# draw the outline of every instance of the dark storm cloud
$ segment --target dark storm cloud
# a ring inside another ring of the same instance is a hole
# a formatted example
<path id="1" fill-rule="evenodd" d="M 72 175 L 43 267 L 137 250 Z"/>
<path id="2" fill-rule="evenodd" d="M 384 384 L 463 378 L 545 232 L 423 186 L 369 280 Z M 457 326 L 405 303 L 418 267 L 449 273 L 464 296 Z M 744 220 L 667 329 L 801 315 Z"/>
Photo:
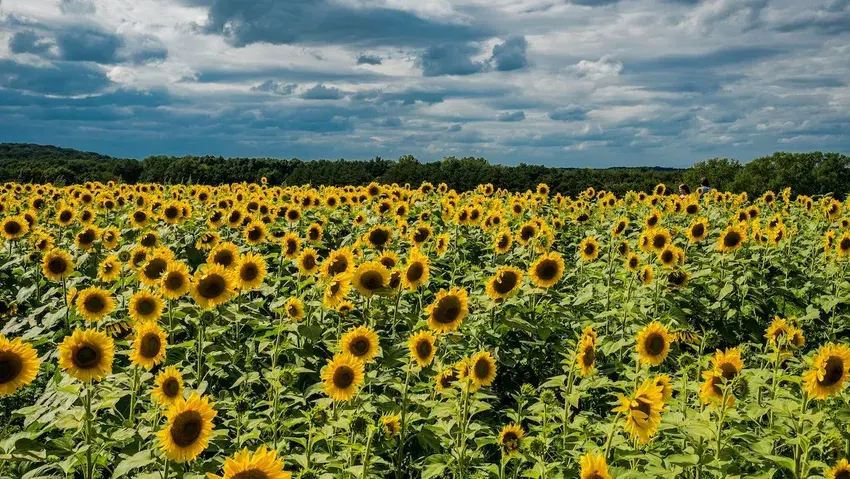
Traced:
<path id="1" fill-rule="evenodd" d="M 16 63 L 12 60 L 0 59 L 0 87 L 48 95 L 74 95 L 94 93 L 108 86 L 112 83 L 102 70 L 88 65 L 70 62 L 58 62 L 51 67 L 38 67 Z"/>
<path id="2" fill-rule="evenodd" d="M 50 40 L 39 35 L 34 30 L 28 30 L 15 33 L 9 41 L 9 47 L 12 53 L 27 53 L 40 55 L 46 53 L 50 48 L 52 43 Z"/>
<path id="3" fill-rule="evenodd" d="M 528 44 L 524 36 L 514 36 L 508 38 L 505 42 L 494 47 L 491 59 L 496 70 L 501 71 L 510 71 L 520 69 L 528 65 L 527 52 Z"/>

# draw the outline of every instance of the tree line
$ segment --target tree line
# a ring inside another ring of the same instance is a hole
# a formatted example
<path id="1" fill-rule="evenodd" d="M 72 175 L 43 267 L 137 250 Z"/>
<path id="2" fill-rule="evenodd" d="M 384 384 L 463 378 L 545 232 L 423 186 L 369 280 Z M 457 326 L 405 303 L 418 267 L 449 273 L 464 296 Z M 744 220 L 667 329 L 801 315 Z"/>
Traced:
<path id="1" fill-rule="evenodd" d="M 448 157 L 436 162 L 421 162 L 409 154 L 393 160 L 378 157 L 367 161 L 353 160 L 313 160 L 262 158 L 226 158 L 219 156 L 150 156 L 142 160 L 115 158 L 95 153 L 44 145 L 0 143 L 0 182 L 71 184 L 93 181 L 105 181 L 209 184 L 214 185 L 241 182 L 258 182 L 265 177 L 270 185 L 362 185 L 374 182 L 418 185 L 426 181 L 436 185 L 443 182 L 456 190 L 468 190 L 485 183 L 513 191 L 532 189 L 539 183 L 549 184 L 551 191 L 573 196 L 590 186 L 620 194 L 630 190 L 649 191 L 658 183 L 674 190 L 682 182 L 696 188 L 704 176 L 718 189 L 756 194 L 769 190 L 777 191 L 789 185 L 795 193 L 814 195 L 831 193 L 842 197 L 850 191 L 850 157 L 839 153 L 797 153 L 779 152 L 744 163 L 728 158 L 714 158 L 696 163 L 689 168 L 631 167 L 603 168 L 563 168 L 523 164 L 512 166 L 490 164 L 485 158 L 463 157 Z"/>

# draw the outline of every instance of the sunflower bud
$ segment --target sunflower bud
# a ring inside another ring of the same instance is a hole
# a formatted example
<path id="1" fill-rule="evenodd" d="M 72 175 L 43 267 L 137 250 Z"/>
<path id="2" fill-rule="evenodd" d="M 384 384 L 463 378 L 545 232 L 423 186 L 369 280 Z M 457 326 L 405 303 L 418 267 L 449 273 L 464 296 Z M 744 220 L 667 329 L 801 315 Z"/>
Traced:
<path id="1" fill-rule="evenodd" d="M 529 397 L 534 396 L 535 392 L 535 391 L 534 387 L 530 384 L 525 383 L 521 387 L 520 391 L 523 396 Z"/>
<path id="2" fill-rule="evenodd" d="M 544 389 L 539 396 L 540 400 L 546 404 L 550 405 L 555 403 L 556 399 L 555 393 L 550 389 Z"/>
<path id="3" fill-rule="evenodd" d="M 547 450 L 547 445 L 545 440 L 540 436 L 535 436 L 528 444 L 529 451 L 532 455 L 541 457 L 544 456 Z"/>
<path id="4" fill-rule="evenodd" d="M 350 427 L 354 434 L 360 435 L 365 434 L 371 422 L 371 418 L 364 414 L 357 414 L 351 419 L 351 423 Z"/>

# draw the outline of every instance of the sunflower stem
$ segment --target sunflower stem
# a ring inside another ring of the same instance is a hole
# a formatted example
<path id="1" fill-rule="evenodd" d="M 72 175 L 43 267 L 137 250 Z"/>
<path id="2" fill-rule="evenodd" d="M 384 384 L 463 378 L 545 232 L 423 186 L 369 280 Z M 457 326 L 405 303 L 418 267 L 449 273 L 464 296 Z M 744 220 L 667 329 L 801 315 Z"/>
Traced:
<path id="1" fill-rule="evenodd" d="M 363 457 L 363 462 L 361 474 L 361 479 L 365 479 L 368 477 L 368 473 L 370 462 L 371 457 L 370 456 L 371 452 L 372 440 L 374 433 L 373 427 L 369 426 L 367 433 L 367 438 L 366 445 Z"/>
<path id="2" fill-rule="evenodd" d="M 622 412 L 618 412 L 614 420 L 611 425 L 611 428 L 606 439 L 604 451 L 604 457 L 607 462 L 612 444 L 613 438 L 617 425 L 617 424 L 622 416 Z"/>
<path id="3" fill-rule="evenodd" d="M 400 426 L 398 447 L 396 459 L 396 478 L 400 479 L 402 471 L 401 470 L 405 437 L 406 415 L 408 400 L 409 379 L 410 378 L 413 360 L 411 358 L 408 362 L 402 394 L 402 406 L 400 414 Z"/>
<path id="4" fill-rule="evenodd" d="M 85 391 L 84 406 L 85 404 L 85 418 L 84 423 L 86 447 L 86 455 L 85 478 L 90 479 L 93 477 L 92 444 L 92 433 L 91 429 L 92 417 L 91 409 L 92 397 L 92 386 L 89 382 L 84 385 Z"/>
<path id="5" fill-rule="evenodd" d="M 139 385 L 139 367 L 134 367 L 133 370 L 131 396 L 130 402 L 129 421 L 131 425 L 135 425 L 135 413 L 137 400 L 137 396 Z"/>

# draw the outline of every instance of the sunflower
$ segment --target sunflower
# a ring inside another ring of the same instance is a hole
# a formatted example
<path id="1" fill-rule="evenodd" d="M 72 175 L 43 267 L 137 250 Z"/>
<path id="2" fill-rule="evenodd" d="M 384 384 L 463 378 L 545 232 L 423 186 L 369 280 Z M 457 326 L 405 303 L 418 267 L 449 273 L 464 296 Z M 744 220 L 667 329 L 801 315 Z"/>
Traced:
<path id="1" fill-rule="evenodd" d="M 724 396 L 724 385 L 730 384 L 743 368 L 743 365 L 738 348 L 728 348 L 724 351 L 717 350 L 712 360 L 712 367 L 709 371 L 704 371 L 702 376 L 705 381 L 701 387 L 700 392 L 700 396 L 705 404 L 722 401 Z M 731 391 L 726 391 L 727 401 L 727 405 L 733 405 L 735 399 Z"/>
<path id="2" fill-rule="evenodd" d="M 429 365 L 433 360 L 436 353 L 436 337 L 431 331 L 423 330 L 411 335 L 408 345 L 411 359 L 416 361 L 419 366 L 423 368 Z"/>
<path id="3" fill-rule="evenodd" d="M 437 294 L 433 303 L 427 307 L 425 312 L 428 316 L 428 324 L 431 329 L 439 333 L 455 331 L 459 327 L 462 321 L 469 311 L 468 306 L 468 294 L 466 290 L 455 287 L 453 287 L 448 291 L 442 289 Z"/>
<path id="4" fill-rule="evenodd" d="M 474 392 L 478 390 L 482 387 L 486 387 L 491 385 L 495 379 L 497 370 L 496 362 L 489 352 L 485 351 L 476 353 L 468 361 L 469 372 L 468 377 L 470 381 L 470 391 Z"/>
<path id="5" fill-rule="evenodd" d="M 44 277 L 54 281 L 59 281 L 64 279 L 74 272 L 74 264 L 69 254 L 62 250 L 54 248 L 42 257 L 42 270 Z"/>
<path id="6" fill-rule="evenodd" d="M 223 466 L 223 476 L 207 473 L 207 479 L 291 479 L 292 474 L 283 470 L 284 464 L 282 460 L 277 457 L 277 452 L 268 450 L 265 446 L 261 446 L 253 453 L 249 452 L 248 449 L 244 449 L 231 458 L 227 458 Z"/>
<path id="7" fill-rule="evenodd" d="M 515 236 L 518 243 L 522 245 L 527 245 L 531 240 L 537 236 L 539 227 L 533 220 L 529 220 L 520 226 L 519 230 Z"/>
<path id="8" fill-rule="evenodd" d="M 390 280 L 390 273 L 384 265 L 377 261 L 363 263 L 358 266 L 354 273 L 352 282 L 355 288 L 361 293 L 368 297 L 370 297 L 377 292 L 388 287 Z"/>
<path id="9" fill-rule="evenodd" d="M 656 375 L 655 379 L 656 385 L 660 385 L 662 388 L 662 400 L 666 402 L 672 398 L 673 392 L 672 380 L 669 375 L 666 374 Z"/>
<path id="10" fill-rule="evenodd" d="M 74 210 L 68 207 L 62 207 L 57 209 L 55 218 L 58 225 L 62 227 L 67 227 L 72 223 L 76 216 Z"/>
<path id="11" fill-rule="evenodd" d="M 305 314 L 305 308 L 303 302 L 299 298 L 295 297 L 290 297 L 284 305 L 284 309 L 286 313 L 288 318 L 295 322 L 299 322 L 303 321 Z"/>
<path id="12" fill-rule="evenodd" d="M 207 231 L 199 236 L 195 243 L 195 248 L 200 251 L 208 251 L 215 247 L 221 240 L 220 236 L 217 232 L 213 231 Z"/>
<path id="13" fill-rule="evenodd" d="M 115 249 L 118 245 L 121 238 L 120 230 L 114 226 L 110 226 L 103 231 L 101 235 L 101 243 L 103 247 L 109 250 Z"/>
<path id="14" fill-rule="evenodd" d="M 138 208 L 131 213 L 129 217 L 131 225 L 138 229 L 144 228 L 149 225 L 150 220 L 150 216 L 149 212 L 142 208 Z"/>
<path id="15" fill-rule="evenodd" d="M 392 231 L 389 227 L 382 225 L 374 225 L 363 237 L 363 241 L 364 241 L 374 248 L 380 249 L 385 247 L 392 241 Z"/>
<path id="16" fill-rule="evenodd" d="M 611 232 L 612 236 L 618 236 L 625 232 L 628 227 L 629 223 L 629 219 L 624 216 L 619 218 L 618 218 L 616 222 L 612 225 Z"/>
<path id="17" fill-rule="evenodd" d="M 399 434 L 401 428 L 400 423 L 400 417 L 397 415 L 383 415 L 380 420 L 382 427 L 386 437 L 389 438 L 393 437 Z"/>
<path id="18" fill-rule="evenodd" d="M 505 228 L 501 230 L 494 236 L 493 243 L 493 249 L 499 254 L 504 254 L 508 252 L 511 248 L 513 239 L 510 230 Z"/>
<path id="19" fill-rule="evenodd" d="M 433 235 L 433 231 L 430 225 L 426 223 L 422 223 L 412 230 L 410 234 L 410 239 L 413 244 L 417 246 L 421 246 L 423 244 Z"/>
<path id="20" fill-rule="evenodd" d="M 360 326 L 345 333 L 339 341 L 339 349 L 344 353 L 349 354 L 365 364 L 373 361 L 379 352 L 379 339 L 377 334 L 371 328 L 364 326 Z"/>
<path id="21" fill-rule="evenodd" d="M 541 288 L 549 288 L 558 282 L 564 273 L 564 263 L 563 259 L 559 253 L 552 251 L 541 256 L 533 263 L 529 269 L 529 274 L 534 285 Z"/>
<path id="22" fill-rule="evenodd" d="M 204 309 L 212 309 L 230 300 L 235 294 L 235 288 L 234 281 L 230 272 L 220 265 L 217 264 L 213 265 L 207 265 L 196 271 L 192 281 L 190 292 L 193 299 Z"/>
<path id="23" fill-rule="evenodd" d="M 350 275 L 348 274 L 337 274 L 326 284 L 323 296 L 323 305 L 329 309 L 334 309 L 343 301 L 350 291 L 352 285 Z"/>
<path id="24" fill-rule="evenodd" d="M 300 274 L 307 276 L 316 274 L 319 270 L 318 254 L 316 250 L 312 248 L 307 248 L 302 251 L 298 258 L 297 264 Z"/>
<path id="25" fill-rule="evenodd" d="M 825 475 L 827 479 L 850 479 L 850 464 L 847 459 L 841 459 L 834 467 L 826 471 Z"/>
<path id="26" fill-rule="evenodd" d="M 599 246 L 598 242 L 594 236 L 588 236 L 579 243 L 578 250 L 580 256 L 583 261 L 593 261 L 598 257 L 599 253 Z"/>
<path id="27" fill-rule="evenodd" d="M 435 249 L 438 256 L 442 256 L 448 250 L 449 244 L 449 237 L 447 233 L 443 233 L 438 235 L 435 242 Z"/>
<path id="28" fill-rule="evenodd" d="M 446 368 L 438 374 L 435 378 L 435 388 L 437 391 L 441 391 L 452 388 L 459 379 L 460 379 L 458 373 L 455 368 Z"/>
<path id="29" fill-rule="evenodd" d="M 670 350 L 670 345 L 673 340 L 673 336 L 669 332 L 668 328 L 657 321 L 653 321 L 639 332 L 636 337 L 636 349 L 641 363 L 652 366 L 658 366 L 664 361 Z"/>
<path id="30" fill-rule="evenodd" d="M 161 244 L 158 233 L 152 230 L 153 231 L 148 231 L 143 234 L 139 236 L 138 243 L 141 247 L 148 248 L 158 248 Z"/>
<path id="31" fill-rule="evenodd" d="M 343 248 L 331 251 L 321 265 L 322 276 L 326 278 L 330 278 L 336 275 L 351 272 L 354 268 L 354 261 L 353 254 L 350 248 Z"/>
<path id="32" fill-rule="evenodd" d="M 580 479 L 612 479 L 612 477 L 609 473 L 605 458 L 602 454 L 586 454 L 580 457 Z"/>
<path id="33" fill-rule="evenodd" d="M 693 220 L 689 227 L 688 226 L 687 235 L 689 242 L 694 243 L 700 242 L 707 236 L 708 230 L 708 220 L 705 218 L 698 218 Z"/>
<path id="34" fill-rule="evenodd" d="M 736 226 L 729 226 L 721 233 L 717 243 L 717 250 L 723 252 L 730 252 L 740 248 L 747 238 L 746 229 L 743 225 L 738 225 Z"/>
<path id="35" fill-rule="evenodd" d="M 663 267 L 670 268 L 674 267 L 678 262 L 679 258 L 679 253 L 678 248 L 672 245 L 668 245 L 658 253 L 657 258 L 658 261 Z"/>
<path id="36" fill-rule="evenodd" d="M 596 356 L 596 346 L 594 338 L 588 337 L 584 337 L 580 342 L 576 352 L 576 366 L 579 371 L 581 377 L 585 377 L 589 375 L 594 371 Z"/>
<path id="37" fill-rule="evenodd" d="M 619 394 L 620 405 L 612 411 L 626 414 L 626 422 L 623 428 L 629 433 L 631 438 L 637 437 L 640 444 L 646 444 L 656 432 L 661 421 L 661 413 L 663 409 L 663 386 L 658 384 L 652 379 L 646 379 L 630 398 Z"/>
<path id="38" fill-rule="evenodd" d="M 13 241 L 19 239 L 25 235 L 26 235 L 29 230 L 29 224 L 23 217 L 17 216 L 11 216 L 3 219 L 0 223 L 0 232 L 5 239 L 9 241 Z"/>
<path id="39" fill-rule="evenodd" d="M 160 280 L 160 291 L 165 298 L 173 300 L 178 299 L 188 293 L 191 286 L 191 279 L 189 275 L 188 268 L 184 263 L 172 260 L 168 262 L 167 267 Z"/>
<path id="40" fill-rule="evenodd" d="M 638 275 L 639 279 L 643 285 L 648 285 L 652 283 L 654 279 L 654 271 L 652 266 L 646 265 L 640 271 Z"/>
<path id="41" fill-rule="evenodd" d="M 206 259 L 208 264 L 212 264 L 219 265 L 228 270 L 233 270 L 239 262 L 240 257 L 237 246 L 229 241 L 224 243 L 221 243 L 211 250 Z"/>
<path id="42" fill-rule="evenodd" d="M 336 306 L 336 310 L 342 317 L 346 317 L 350 312 L 354 310 L 354 305 L 351 301 L 343 300 Z"/>
<path id="43" fill-rule="evenodd" d="M 31 383 L 37 376 L 40 363 L 36 350 L 28 343 L 22 342 L 21 338 L 16 338 L 10 341 L 4 336 L 0 334 L 0 398 L 11 395 L 21 388 Z"/>
<path id="44" fill-rule="evenodd" d="M 93 287 L 89 287 L 79 292 L 75 304 L 77 313 L 88 321 L 98 321 L 113 311 L 115 307 L 114 301 L 108 291 L 101 288 Z"/>
<path id="45" fill-rule="evenodd" d="M 156 321 L 161 317 L 164 307 L 162 299 L 159 295 L 146 290 L 141 290 L 132 295 L 128 307 L 130 316 L 134 321 L 141 322 Z"/>
<path id="46" fill-rule="evenodd" d="M 428 281 L 430 269 L 428 257 L 422 254 L 417 248 L 413 248 L 410 253 L 402 277 L 402 286 L 410 290 L 414 290 Z"/>
<path id="47" fill-rule="evenodd" d="M 14 316 L 17 312 L 17 304 L 13 301 L 2 299 L 0 299 L 0 319 L 3 319 Z"/>
<path id="48" fill-rule="evenodd" d="M 633 272 L 637 271 L 640 266 L 641 262 L 640 263 L 640 258 L 637 254 L 633 253 L 629 253 L 625 261 L 626 265 L 626 271 Z"/>
<path id="49" fill-rule="evenodd" d="M 130 355 L 130 362 L 138 367 L 148 370 L 165 360 L 167 342 L 165 333 L 155 321 L 145 321 L 137 323 L 134 337 L 133 346 L 133 350 Z"/>
<path id="50" fill-rule="evenodd" d="M 308 226 L 306 234 L 307 240 L 312 243 L 318 243 L 322 238 L 323 232 L 323 228 L 321 224 L 317 223 L 313 223 Z"/>
<path id="51" fill-rule="evenodd" d="M 354 397 L 357 389 L 364 379 L 364 365 L 361 361 L 350 355 L 345 353 L 335 355 L 333 359 L 328 361 L 327 366 L 321 371 L 321 378 L 324 383 L 324 393 L 336 401 L 344 401 L 349 400 Z"/>
<path id="52" fill-rule="evenodd" d="M 182 375 L 176 367 L 172 366 L 168 366 L 158 373 L 155 379 L 154 387 L 151 394 L 154 399 L 160 404 L 170 406 L 183 397 L 183 389 L 184 385 Z"/>
<path id="53" fill-rule="evenodd" d="M 160 247 L 150 250 L 145 258 L 145 263 L 138 269 L 138 278 L 146 287 L 154 287 L 159 285 L 162 277 L 166 270 L 169 262 L 173 260 L 175 254 L 165 247 Z"/>
<path id="54" fill-rule="evenodd" d="M 207 447 L 213 428 L 213 420 L 217 414 L 209 401 L 208 397 L 192 394 L 187 401 L 179 397 L 164 414 L 167 422 L 165 427 L 157 433 L 159 447 L 170 460 L 180 463 L 192 461 Z"/>
<path id="55" fill-rule="evenodd" d="M 251 222 L 245 227 L 244 232 L 245 243 L 251 246 L 259 245 L 263 243 L 268 235 L 268 231 L 266 225 L 261 221 L 256 220 Z"/>
<path id="56" fill-rule="evenodd" d="M 114 282 L 122 273 L 122 265 L 116 255 L 109 255 L 103 260 L 99 266 L 98 276 L 102 282 Z"/>
<path id="57" fill-rule="evenodd" d="M 256 289 L 262 284 L 267 272 L 266 267 L 266 263 L 262 256 L 255 253 L 249 253 L 242 256 L 235 268 L 234 277 L 237 283 L 237 287 L 244 291 L 248 291 Z"/>
<path id="58" fill-rule="evenodd" d="M 59 367 L 64 370 L 70 375 L 81 381 L 88 382 L 92 380 L 100 380 L 112 371 L 112 366 L 114 355 L 114 341 L 102 331 L 76 329 L 71 336 L 66 336 L 63 341 L 58 347 L 59 357 Z"/>
<path id="59" fill-rule="evenodd" d="M 665 228 L 659 228 L 650 229 L 644 232 L 647 242 L 643 249 L 657 253 L 664 249 L 671 241 L 671 233 Z"/>
<path id="60" fill-rule="evenodd" d="M 498 442 L 503 453 L 508 456 L 512 456 L 518 453 L 520 448 L 521 442 L 524 435 L 524 430 L 519 425 L 511 424 L 503 427 L 499 435 Z"/>
<path id="61" fill-rule="evenodd" d="M 850 255 L 850 232 L 845 232 L 841 237 L 836 243 L 836 253 L 841 257 L 845 257 Z"/>
<path id="62" fill-rule="evenodd" d="M 502 301 L 515 294 L 520 289 L 523 278 L 523 272 L 512 266 L 500 266 L 493 276 L 489 279 L 486 285 L 486 291 L 489 297 L 495 300 Z"/>
<path id="63" fill-rule="evenodd" d="M 803 374 L 803 380 L 806 392 L 811 397 L 823 400 L 840 392 L 850 373 L 850 348 L 842 344 L 830 343 L 820 347 L 812 362 L 811 368 Z"/>

